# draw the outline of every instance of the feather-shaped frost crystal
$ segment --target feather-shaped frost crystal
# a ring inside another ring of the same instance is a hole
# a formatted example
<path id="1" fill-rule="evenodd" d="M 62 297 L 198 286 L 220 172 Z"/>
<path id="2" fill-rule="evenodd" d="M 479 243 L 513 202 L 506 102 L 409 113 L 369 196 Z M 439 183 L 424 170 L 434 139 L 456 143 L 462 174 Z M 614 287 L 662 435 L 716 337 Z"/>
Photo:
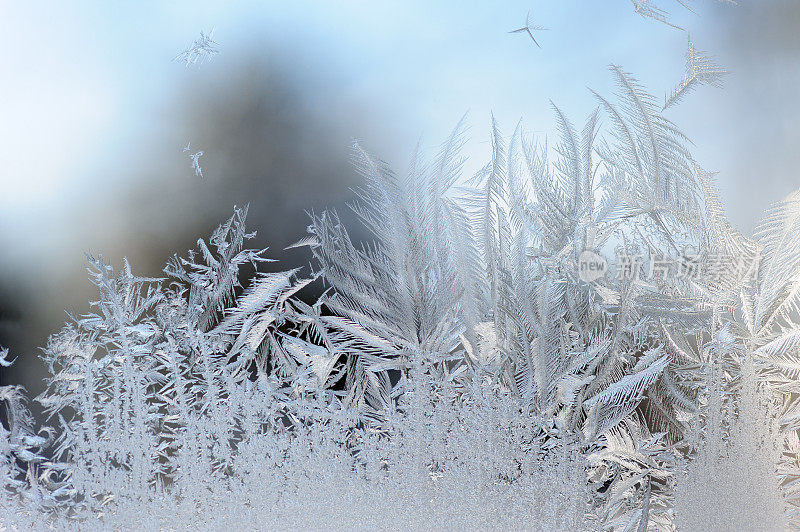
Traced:
<path id="1" fill-rule="evenodd" d="M 191 45 L 179 54 L 175 56 L 174 61 L 182 63 L 188 67 L 189 66 L 201 64 L 219 53 L 218 43 L 213 40 L 213 30 L 207 33 L 201 30 L 199 37 L 193 41 Z"/>

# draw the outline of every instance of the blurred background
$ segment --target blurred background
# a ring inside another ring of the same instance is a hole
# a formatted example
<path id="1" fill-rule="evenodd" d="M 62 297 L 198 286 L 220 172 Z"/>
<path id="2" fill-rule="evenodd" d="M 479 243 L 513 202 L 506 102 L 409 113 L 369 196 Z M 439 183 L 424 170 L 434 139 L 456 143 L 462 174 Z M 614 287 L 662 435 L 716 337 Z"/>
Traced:
<path id="1" fill-rule="evenodd" d="M 242 2 L 84 2 L 77 4 L 32 1 L 0 3 L 0 341 L 19 360 L 13 369 L 0 368 L 0 382 L 25 384 L 33 395 L 42 390 L 38 347 L 66 321 L 65 310 L 84 314 L 94 293 L 85 273 L 85 253 L 101 253 L 117 267 L 126 255 L 138 275 L 157 276 L 172 253 L 183 253 L 230 215 L 234 205 L 250 204 L 249 227 L 259 232 L 254 246 L 267 247 L 286 269 L 309 261 L 304 250 L 281 251 L 306 233 L 307 211 L 333 207 L 344 213 L 359 179 L 348 161 L 353 137 L 402 173 L 417 142 L 430 155 L 468 110 L 467 170 L 479 169 L 489 157 L 489 121 L 493 112 L 505 134 L 522 118 L 525 130 L 542 140 L 555 137 L 551 98 L 579 125 L 596 105 L 587 87 L 609 95 L 614 87 L 606 66 L 619 63 L 660 99 L 683 75 L 687 33 L 636 15 L 629 0 L 457 1 L 449 0 Z M 673 23 L 690 31 L 693 41 L 730 71 L 723 90 L 703 86 L 668 114 L 694 141 L 696 158 L 706 169 L 715 170 L 730 219 L 743 231 L 751 232 L 764 208 L 800 185 L 796 169 L 799 164 L 800 3 L 795 0 L 739 0 L 738 6 L 712 0 L 695 0 L 693 14 L 673 0 L 661 0 Z M 202 64 L 188 67 L 172 59 L 206 31 L 212 31 L 220 53 Z M 540 49 L 525 35 L 507 33 L 523 25 L 529 9 L 532 23 L 550 28 L 536 34 Z M 185 146 L 189 143 L 200 156 L 203 177 L 195 176 Z"/>

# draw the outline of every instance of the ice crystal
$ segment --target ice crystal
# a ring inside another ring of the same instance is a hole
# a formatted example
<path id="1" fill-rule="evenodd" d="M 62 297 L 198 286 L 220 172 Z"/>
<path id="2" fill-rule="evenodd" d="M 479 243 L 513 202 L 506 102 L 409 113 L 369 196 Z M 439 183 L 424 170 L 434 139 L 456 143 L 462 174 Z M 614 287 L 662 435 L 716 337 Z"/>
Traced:
<path id="1" fill-rule="evenodd" d="M 689 37 L 686 55 L 686 72 L 678 84 L 665 99 L 664 110 L 680 101 L 683 97 L 694 89 L 697 85 L 704 84 L 716 87 L 721 87 L 722 83 L 722 78 L 727 72 L 717 65 L 707 56 L 703 52 L 697 51 Z"/>
<path id="2" fill-rule="evenodd" d="M 205 153 L 201 150 L 192 153 L 191 144 L 187 142 L 187 146 L 182 151 L 187 152 L 192 164 L 191 165 L 192 169 L 194 172 L 195 176 L 203 177 L 202 169 L 199 163 L 199 158 Z"/>
<path id="3" fill-rule="evenodd" d="M 191 45 L 185 50 L 175 56 L 174 61 L 180 62 L 188 66 L 190 66 L 202 63 L 219 53 L 218 44 L 212 38 L 213 34 L 213 30 L 207 33 L 203 31 L 200 32 L 200 37 L 193 41 Z"/>
<path id="4" fill-rule="evenodd" d="M 666 10 L 662 8 L 657 0 L 631 0 L 635 13 L 643 17 L 652 19 L 677 29 L 684 29 L 671 22 L 670 13 Z M 691 0 L 674 0 L 674 3 L 691 12 L 694 13 Z M 716 0 L 729 4 L 737 5 L 734 0 Z"/>
<path id="5" fill-rule="evenodd" d="M 549 29 L 536 25 L 531 26 L 530 21 L 530 12 L 528 12 L 525 21 L 525 25 L 521 28 L 510 31 L 509 33 L 526 33 L 537 47 L 540 47 L 539 43 L 536 40 L 532 32 L 535 31 L 540 31 Z"/>

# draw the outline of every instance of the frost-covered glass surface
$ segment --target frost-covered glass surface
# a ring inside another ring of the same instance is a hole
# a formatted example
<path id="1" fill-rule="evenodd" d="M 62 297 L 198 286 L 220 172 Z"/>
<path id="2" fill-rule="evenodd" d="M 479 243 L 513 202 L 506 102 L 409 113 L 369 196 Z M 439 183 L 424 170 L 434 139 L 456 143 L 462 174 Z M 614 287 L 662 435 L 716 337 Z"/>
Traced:
<path id="1" fill-rule="evenodd" d="M 578 126 L 555 104 L 552 110 L 560 138 L 550 146 L 516 128 L 506 136 L 492 118 L 489 161 L 473 176 L 464 172 L 464 119 L 433 156 L 415 152 L 407 172 L 398 173 L 354 142 L 353 162 L 365 181 L 353 210 L 372 240 L 359 244 L 334 210 L 310 214 L 308 234 L 291 247 L 308 248 L 311 266 L 267 272 L 268 250 L 250 249 L 244 206 L 192 250 L 169 259 L 161 278 L 138 277 L 126 259 L 118 272 L 100 257 L 89 257 L 89 276 L 99 295 L 50 339 L 41 356 L 48 366 L 47 390 L 35 399 L 48 418 L 41 427 L 30 413 L 26 392 L 19 386 L 0 387 L 7 415 L 0 429 L 0 526 L 11 529 L 279 529 L 772 530 L 798 526 L 800 326 L 800 190 L 771 207 L 751 238 L 729 224 L 711 174 L 702 168 L 687 137 L 664 114 L 699 85 L 719 86 L 725 71 L 688 41 L 685 75 L 662 103 L 619 65 L 610 66 L 616 94 L 592 93 L 598 107 Z M 209 32 L 174 59 L 197 66 L 219 52 Z M 666 12 L 649 2 L 633 2 L 636 13 L 669 23 Z M 312 302 L 299 296 L 300 291 L 316 282 L 326 290 Z M 200 151 L 185 145 L 192 169 L 201 178 Z M 530 15 L 518 31 L 535 41 Z M 0 367 L 13 364 L 9 350 L 1 350 Z"/>

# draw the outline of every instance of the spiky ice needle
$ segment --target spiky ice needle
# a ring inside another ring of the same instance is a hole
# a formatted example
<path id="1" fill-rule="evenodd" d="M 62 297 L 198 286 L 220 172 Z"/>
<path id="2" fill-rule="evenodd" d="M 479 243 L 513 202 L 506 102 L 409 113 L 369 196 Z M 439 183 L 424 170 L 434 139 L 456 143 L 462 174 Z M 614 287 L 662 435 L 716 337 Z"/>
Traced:
<path id="1" fill-rule="evenodd" d="M 535 25 L 531 27 L 530 20 L 530 11 L 526 14 L 525 26 L 515 30 L 510 31 L 507 33 L 519 33 L 526 32 L 533 42 L 537 47 L 541 47 L 533 35 L 532 31 L 541 31 L 548 30 L 548 28 L 543 27 Z"/>

